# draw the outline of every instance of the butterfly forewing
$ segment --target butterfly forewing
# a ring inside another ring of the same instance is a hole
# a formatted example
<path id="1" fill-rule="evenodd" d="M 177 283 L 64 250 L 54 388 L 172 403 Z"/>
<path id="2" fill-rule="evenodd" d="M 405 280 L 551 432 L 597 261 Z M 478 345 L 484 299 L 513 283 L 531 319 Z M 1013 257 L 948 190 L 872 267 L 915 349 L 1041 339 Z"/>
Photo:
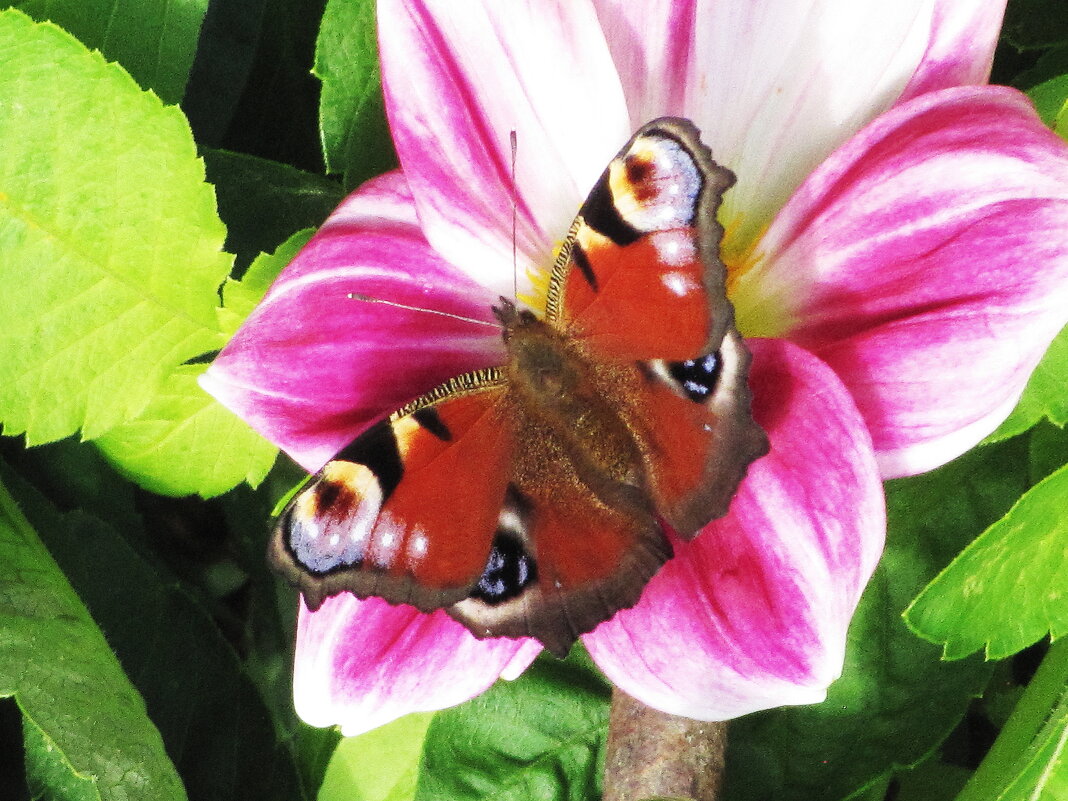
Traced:
<path id="1" fill-rule="evenodd" d="M 659 359 L 690 359 L 715 350 L 732 319 L 732 309 L 725 295 L 725 269 L 717 254 L 722 231 L 715 216 L 724 191 L 734 183 L 734 174 L 714 163 L 692 124 L 682 120 L 664 119 L 644 125 L 607 168 L 584 203 L 556 262 L 550 284 L 546 315 L 597 358 L 624 361 Z"/>
<path id="2" fill-rule="evenodd" d="M 278 519 L 270 550 L 271 562 L 303 592 L 310 606 L 315 609 L 325 597 L 346 590 L 363 597 L 375 595 L 394 603 L 410 603 L 424 610 L 445 606 L 467 596 L 486 568 L 513 457 L 513 428 L 504 414 L 505 385 L 495 370 L 456 378 L 367 430 L 329 462 L 293 500 Z"/>

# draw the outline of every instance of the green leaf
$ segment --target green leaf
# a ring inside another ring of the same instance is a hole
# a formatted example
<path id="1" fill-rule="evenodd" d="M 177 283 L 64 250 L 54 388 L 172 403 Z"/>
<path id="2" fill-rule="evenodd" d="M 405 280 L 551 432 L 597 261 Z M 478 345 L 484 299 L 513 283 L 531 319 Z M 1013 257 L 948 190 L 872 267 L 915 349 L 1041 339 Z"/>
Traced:
<path id="1" fill-rule="evenodd" d="M 50 20 L 74 35 L 87 47 L 100 50 L 108 60 L 120 63 L 143 88 L 152 90 L 167 103 L 176 103 L 181 99 L 197 47 L 198 37 L 207 7 L 208 0 L 49 0 L 18 0 L 9 4 L 39 21 Z"/>
<path id="2" fill-rule="evenodd" d="M 308 241 L 314 233 L 314 229 L 304 229 L 295 233 L 270 254 L 260 254 L 252 263 L 242 279 L 228 279 L 222 289 L 223 306 L 220 310 L 221 327 L 231 336 L 260 301 L 273 282 L 284 268 Z"/>
<path id="3" fill-rule="evenodd" d="M 899 783 L 897 801 L 946 801 L 953 798 L 961 789 L 971 775 L 971 771 L 955 765 L 950 765 L 933 758 L 925 761 L 914 769 L 904 772 L 897 777 Z"/>
<path id="4" fill-rule="evenodd" d="M 1060 801 L 1068 797 L 1068 641 L 1059 641 L 1050 646 L 1022 696 L 981 763 L 958 796 L 957 801 Z"/>
<path id="5" fill-rule="evenodd" d="M 217 288 L 229 272 L 230 257 L 220 250 L 225 235 L 183 115 L 137 87 L 128 75 L 51 24 L 36 24 L 18 11 L 0 11 L 0 184 L 0 315 L 5 322 L 0 338 L 0 417 L 6 434 L 25 432 L 30 444 L 62 438 L 82 428 L 84 438 L 95 438 L 142 411 L 168 374 L 180 363 L 222 345 L 216 314 Z"/>
<path id="6" fill-rule="evenodd" d="M 94 441 L 110 462 L 122 473 L 143 487 L 157 493 L 175 496 L 194 494 L 210 497 L 226 492 L 243 481 L 255 487 L 264 479 L 276 459 L 277 449 L 199 387 L 197 379 L 205 368 L 201 365 L 184 365 L 170 375 L 144 412 L 130 422 L 120 425 Z M 222 291 L 223 307 L 218 309 L 221 329 L 231 336 L 260 300 L 275 278 L 314 233 L 310 228 L 293 235 L 272 254 L 262 254 L 254 261 L 241 280 L 227 279 Z"/>
<path id="7" fill-rule="evenodd" d="M 228 228 L 227 249 L 237 254 L 238 269 L 244 268 L 259 253 L 273 250 L 296 230 L 311 227 L 318 227 L 343 199 L 343 189 L 337 182 L 270 160 L 219 150 L 209 150 L 204 153 L 208 180 L 216 185 L 220 214 Z"/>
<path id="8" fill-rule="evenodd" d="M 996 801 L 1064 801 L 1068 796 L 1068 697 L 1055 711 L 1032 746 L 1033 756 L 1013 783 L 998 797 Z"/>
<path id="9" fill-rule="evenodd" d="M 144 702 L 128 680 L 99 629 L 8 492 L 0 486 L 0 639 L 4 643 L 0 667 L 0 696 L 14 695 L 24 715 L 79 777 L 94 782 L 95 799 L 182 799 L 186 797 L 176 771 L 165 753 L 160 735 L 146 715 Z"/>
<path id="10" fill-rule="evenodd" d="M 420 713 L 407 716 L 358 737 L 344 738 L 335 750 L 316 801 L 410 801 L 414 800 L 423 744 L 434 713 Z"/>
<path id="11" fill-rule="evenodd" d="M 527 801 L 532 798 L 577 801 L 599 797 L 610 692 L 603 679 L 589 665 L 588 658 L 572 657 L 564 662 L 543 656 L 516 681 L 500 681 L 487 692 L 466 704 L 438 713 L 430 725 L 424 750 L 423 764 L 416 795 L 417 801 L 485 801 Z"/>
<path id="12" fill-rule="evenodd" d="M 944 646 L 945 659 L 957 659 L 984 648 L 989 659 L 1001 659 L 1050 634 L 1055 638 L 1068 632 L 1068 519 L 1063 514 L 1068 505 L 1068 467 L 1063 467 L 1024 494 L 1006 516 L 992 525 L 923 590 L 906 612 L 907 624 L 922 637 Z"/>
<path id="13" fill-rule="evenodd" d="M 1065 123 L 1065 114 L 1068 107 L 1068 75 L 1062 75 L 1044 82 L 1028 90 L 1027 94 L 1034 102 L 1042 121 L 1063 136 Z"/>
<path id="14" fill-rule="evenodd" d="M 149 539 L 143 532 L 127 532 L 131 541 L 97 518 L 79 511 L 60 514 L 48 501 L 5 468 L 2 472 L 23 503 L 26 515 L 41 532 L 43 540 L 96 621 L 107 632 L 110 645 L 135 684 L 192 798 L 253 798 L 265 801 L 299 801 L 303 796 L 295 762 L 257 688 L 211 616 L 158 560 L 134 547 L 133 538 Z M 153 530 L 153 541 L 163 539 L 162 532 Z M 260 614 L 272 616 L 274 609 L 265 609 Z"/>
<path id="15" fill-rule="evenodd" d="M 322 82 L 319 116 L 326 165 L 329 172 L 344 174 L 346 186 L 350 187 L 397 165 L 385 115 L 377 50 L 374 0 L 328 0 L 316 46 L 314 73 Z"/>
<path id="16" fill-rule="evenodd" d="M 144 488 L 162 494 L 176 496 L 191 494 L 210 497 L 226 492 L 243 481 L 255 487 L 265 478 L 278 452 L 275 447 L 200 388 L 197 378 L 205 369 L 203 365 L 181 366 L 167 378 L 162 388 L 138 417 L 113 429 L 94 441 L 104 455 L 119 471 Z"/>
<path id="17" fill-rule="evenodd" d="M 1002 29 L 1002 38 L 1019 50 L 1030 50 L 1054 47 L 1068 43 L 1068 16 L 1064 12 L 1062 0 L 1016 0 L 1008 4 Z"/>
<path id="18" fill-rule="evenodd" d="M 228 0 L 212 3 L 212 12 L 206 19 L 197 56 L 183 103 L 201 145 L 255 155 L 315 172 L 322 172 L 321 144 L 316 119 L 319 85 L 311 73 L 314 44 L 326 0 Z"/>
<path id="19" fill-rule="evenodd" d="M 1068 423 L 1068 327 L 1052 341 L 1046 353 L 1032 374 L 1017 406 L 999 428 L 987 438 L 986 442 L 997 442 L 1013 437 L 1031 428 L 1043 419 L 1048 419 L 1058 426 L 1063 427 Z"/>
<path id="20" fill-rule="evenodd" d="M 888 482 L 888 542 L 883 558 L 862 599 L 850 629 L 843 677 L 831 686 L 826 701 L 820 705 L 779 709 L 750 716 L 731 723 L 725 798 L 729 801 L 754 801 L 771 798 L 777 801 L 837 801 L 884 779 L 895 769 L 918 763 L 934 749 L 958 723 L 968 705 L 985 685 L 992 668 L 977 659 L 945 664 L 940 658 L 940 649 L 913 636 L 900 616 L 910 600 L 976 533 L 1007 510 L 1025 487 L 1027 459 L 1026 442 L 1013 441 L 972 452 L 928 475 Z"/>
<path id="21" fill-rule="evenodd" d="M 101 797 L 93 781 L 78 775 L 66 760 L 64 754 L 44 733 L 41 729 L 28 718 L 23 718 L 24 748 L 27 785 L 32 798 L 55 799 L 59 801 L 95 801 Z"/>

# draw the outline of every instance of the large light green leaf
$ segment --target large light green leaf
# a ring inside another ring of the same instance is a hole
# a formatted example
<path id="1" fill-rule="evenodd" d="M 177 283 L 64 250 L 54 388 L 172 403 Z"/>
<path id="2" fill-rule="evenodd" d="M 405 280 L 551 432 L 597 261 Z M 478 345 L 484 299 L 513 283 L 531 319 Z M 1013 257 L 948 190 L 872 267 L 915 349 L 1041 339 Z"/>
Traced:
<path id="1" fill-rule="evenodd" d="M 418 713 L 407 716 L 360 736 L 343 739 L 335 749 L 316 801 L 410 801 L 414 800 L 423 742 L 434 713 Z"/>
<path id="2" fill-rule="evenodd" d="M 352 186 L 395 165 L 395 158 L 386 121 L 380 79 L 376 37 L 374 0 L 328 0 L 316 46 L 314 74 L 324 82 L 320 99 L 320 122 L 324 155 L 328 171 L 344 174 L 346 185 Z"/>
<path id="3" fill-rule="evenodd" d="M 95 797 L 107 801 L 172 801 L 186 798 L 181 783 L 164 750 L 160 734 L 145 714 L 144 702 L 129 681 L 101 633 L 32 528 L 5 489 L 0 490 L 0 696 L 14 695 L 24 715 L 78 777 L 95 782 Z"/>
<path id="4" fill-rule="evenodd" d="M 51 20 L 73 34 L 88 47 L 100 50 L 108 60 L 119 62 L 146 89 L 153 89 L 165 102 L 176 103 L 181 99 L 197 47 L 198 36 L 209 0 L 17 0 L 10 4 L 40 21 Z"/>
<path id="5" fill-rule="evenodd" d="M 186 121 L 180 112 L 141 90 L 125 72 L 51 24 L 36 24 L 19 11 L 0 11 L 0 258 L 0 414 L 5 434 L 25 433 L 30 444 L 53 440 L 82 429 L 85 438 L 94 438 L 142 411 L 167 375 L 182 362 L 221 345 L 216 315 L 217 289 L 229 271 L 231 258 L 220 250 L 225 235 Z"/>
<path id="6" fill-rule="evenodd" d="M 258 487 L 274 462 L 278 450 L 198 386 L 197 379 L 206 367 L 202 365 L 184 365 L 168 377 L 160 391 L 138 417 L 113 429 L 94 442 L 114 466 L 140 485 L 157 493 L 177 496 L 195 493 L 208 498 L 227 491 L 243 481 Z M 222 290 L 224 305 L 218 310 L 221 329 L 231 335 L 260 300 L 276 277 L 313 234 L 311 228 L 297 232 L 270 254 L 262 254 L 254 260 L 241 280 L 227 279 Z"/>
<path id="7" fill-rule="evenodd" d="M 907 623 L 922 637 L 943 645 L 946 658 L 959 658 L 984 648 L 989 658 L 1000 659 L 1021 649 L 1050 633 L 1055 638 L 1068 632 L 1068 517 L 1068 466 L 1064 466 L 1028 491 L 1005 517 L 993 524 L 923 590 L 906 612 Z"/>
<path id="8" fill-rule="evenodd" d="M 203 365 L 185 365 L 168 377 L 160 391 L 138 417 L 113 429 L 94 442 L 118 470 L 145 488 L 161 494 L 177 496 L 192 494 L 210 497 L 226 492 L 244 480 L 255 487 L 263 480 L 275 460 L 277 449 L 198 386 L 197 378 L 205 369 Z"/>

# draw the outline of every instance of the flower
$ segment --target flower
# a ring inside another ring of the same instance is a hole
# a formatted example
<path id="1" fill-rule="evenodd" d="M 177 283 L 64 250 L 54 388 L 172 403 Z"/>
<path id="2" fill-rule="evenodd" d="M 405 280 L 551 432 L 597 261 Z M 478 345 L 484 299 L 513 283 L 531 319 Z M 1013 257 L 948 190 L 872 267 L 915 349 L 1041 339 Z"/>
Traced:
<path id="1" fill-rule="evenodd" d="M 1003 6 L 983 0 L 688 0 L 533 0 L 505 4 L 483 0 L 378 0 L 380 46 L 388 114 L 402 169 L 371 181 L 347 198 L 282 275 L 207 373 L 203 386 L 311 471 L 319 467 L 372 421 L 455 374 L 503 362 L 498 333 L 453 317 L 346 299 L 354 293 L 489 322 L 491 302 L 513 292 L 513 241 L 522 294 L 537 296 L 539 280 L 590 186 L 630 133 L 650 118 L 670 114 L 693 119 L 716 158 L 739 177 L 721 209 L 731 300 L 753 354 L 754 415 L 770 436 L 771 454 L 753 464 L 726 517 L 712 523 L 691 543 L 674 542 L 676 556 L 651 580 L 640 602 L 582 637 L 592 657 L 617 687 L 662 711 L 713 721 L 776 705 L 817 702 L 841 669 L 848 622 L 881 551 L 886 524 L 880 479 L 917 473 L 944 463 L 977 443 L 1007 415 L 1068 309 L 1068 161 L 1063 144 L 1043 127 L 1023 95 L 984 85 Z M 499 677 L 517 676 L 541 649 L 534 641 L 477 640 L 446 615 L 341 595 L 299 618 L 295 680 L 297 710 L 308 722 L 360 733 L 408 712 L 443 708 L 476 695 Z M 517 136 L 515 240 L 509 133 Z"/>

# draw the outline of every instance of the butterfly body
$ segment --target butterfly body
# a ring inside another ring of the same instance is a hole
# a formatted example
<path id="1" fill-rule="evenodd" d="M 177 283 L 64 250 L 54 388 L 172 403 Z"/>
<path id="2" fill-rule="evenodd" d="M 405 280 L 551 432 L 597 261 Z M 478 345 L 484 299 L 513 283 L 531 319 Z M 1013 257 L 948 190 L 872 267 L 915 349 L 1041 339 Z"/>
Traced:
<path id="1" fill-rule="evenodd" d="M 501 324 L 507 357 L 504 365 L 459 376 L 416 399 L 358 436 L 297 495 L 279 518 L 269 551 L 272 564 L 303 592 L 311 609 L 342 590 L 430 610 L 442 608 L 478 636 L 534 637 L 562 656 L 578 636 L 637 601 L 646 583 L 672 554 L 665 524 L 687 539 L 724 512 L 749 463 L 767 451 L 766 437 L 751 419 L 746 376 L 749 358 L 725 294 L 715 209 L 734 176 L 713 162 L 692 124 L 667 118 L 644 125 L 607 168 L 583 206 L 554 264 L 543 317 L 503 299 L 493 310 Z"/>

